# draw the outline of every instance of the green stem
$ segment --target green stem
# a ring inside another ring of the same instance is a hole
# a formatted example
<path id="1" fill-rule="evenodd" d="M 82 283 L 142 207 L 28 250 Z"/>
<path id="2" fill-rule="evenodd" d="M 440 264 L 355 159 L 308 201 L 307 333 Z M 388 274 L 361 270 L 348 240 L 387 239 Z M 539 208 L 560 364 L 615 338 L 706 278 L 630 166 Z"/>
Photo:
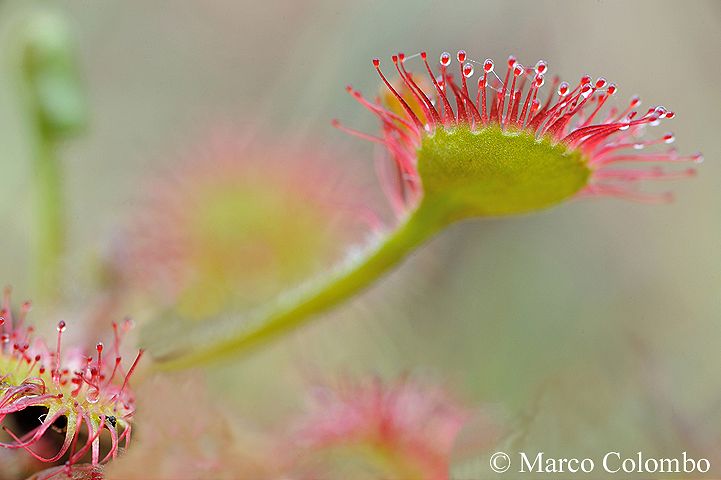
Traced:
<path id="1" fill-rule="evenodd" d="M 52 134 L 42 125 L 38 125 L 35 139 L 34 166 L 34 181 L 36 222 L 35 241 L 35 278 L 41 295 L 48 300 L 56 299 L 61 277 L 61 261 L 65 243 L 64 202 L 62 187 L 62 175 L 60 163 L 56 153 L 57 146 Z"/>
<path id="2" fill-rule="evenodd" d="M 245 351 L 289 332 L 309 322 L 314 316 L 327 310 L 350 298 L 370 285 L 391 268 L 399 263 L 418 246 L 432 236 L 445 225 L 447 215 L 442 202 L 423 201 L 405 222 L 362 258 L 346 268 L 332 275 L 319 286 L 274 307 L 252 320 L 234 320 L 228 325 L 176 326 L 177 332 L 171 332 L 172 324 L 155 331 L 159 334 L 154 341 L 150 336 L 148 348 L 160 362 L 159 368 L 164 370 L 191 367 L 231 354 Z M 180 337 L 186 338 L 184 346 L 167 345 Z M 203 336 L 209 333 L 212 328 L 211 340 L 204 340 Z"/>
<path id="3" fill-rule="evenodd" d="M 43 297 L 43 301 L 58 301 L 61 290 L 61 265 L 65 244 L 64 198 L 62 188 L 62 166 L 58 153 L 60 142 L 80 132 L 86 124 L 86 112 L 82 87 L 79 77 L 75 54 L 75 42 L 69 25 L 64 16 L 50 8 L 39 5 L 28 10 L 17 24 L 14 38 L 17 42 L 17 57 L 18 78 L 26 112 L 32 149 L 35 230 L 33 243 L 34 281 L 37 285 L 36 295 Z"/>

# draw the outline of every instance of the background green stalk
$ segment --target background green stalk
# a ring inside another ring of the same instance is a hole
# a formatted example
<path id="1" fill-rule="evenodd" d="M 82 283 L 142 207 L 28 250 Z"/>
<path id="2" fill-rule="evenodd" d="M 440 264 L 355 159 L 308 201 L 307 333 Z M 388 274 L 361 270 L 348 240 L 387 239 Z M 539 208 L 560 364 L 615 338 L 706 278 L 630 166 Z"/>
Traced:
<path id="1" fill-rule="evenodd" d="M 61 265 L 65 247 L 66 231 L 65 227 L 62 170 L 57 153 L 56 141 L 41 127 L 35 140 L 33 169 L 34 173 L 34 206 L 36 221 L 34 255 L 35 280 L 39 288 L 39 292 L 43 297 L 52 299 L 57 296 L 59 281 L 61 277 Z"/>
<path id="2" fill-rule="evenodd" d="M 71 32 L 64 17 L 56 12 L 44 8 L 36 7 L 27 12 L 20 20 L 16 36 L 19 40 L 19 54 L 18 65 L 21 72 L 20 82 L 27 112 L 29 135 L 32 145 L 32 155 L 35 228 L 33 245 L 34 279 L 36 286 L 36 296 L 48 301 L 58 300 L 61 292 L 62 260 L 65 250 L 66 225 L 62 167 L 58 151 L 63 140 L 77 134 L 86 125 L 86 110 L 75 57 L 75 47 Z"/>

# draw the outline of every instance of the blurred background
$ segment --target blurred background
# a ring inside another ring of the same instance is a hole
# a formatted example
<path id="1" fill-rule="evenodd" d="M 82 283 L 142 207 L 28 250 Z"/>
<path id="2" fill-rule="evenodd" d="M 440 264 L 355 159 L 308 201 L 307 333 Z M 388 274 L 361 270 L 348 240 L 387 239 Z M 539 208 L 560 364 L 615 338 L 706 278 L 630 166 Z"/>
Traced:
<path id="1" fill-rule="evenodd" d="M 295 334 L 249 356 L 213 365 L 208 374 L 209 389 L 225 404 L 262 428 L 298 409 L 310 379 L 373 374 L 391 378 L 404 372 L 420 372 L 448 385 L 470 405 L 485 405 L 507 432 L 497 448 L 540 450 L 551 456 L 599 456 L 612 449 L 630 454 L 707 456 L 721 473 L 721 199 L 720 88 L 721 3 L 714 1 L 406 1 L 269 0 L 263 1 L 98 1 L 39 3 L 32 8 L 51 8 L 67 17 L 78 48 L 78 63 L 89 114 L 86 132 L 61 144 L 67 206 L 68 249 L 61 281 L 66 301 L 56 312 L 37 307 L 33 321 L 41 326 L 55 324 L 58 315 L 85 310 L 96 294 L 97 265 L 139 202 L 140 190 L 149 177 L 170 169 L 218 129 L 265 131 L 264 138 L 277 143 L 302 140 L 337 152 L 334 167 L 357 186 L 374 206 L 384 204 L 372 170 L 373 146 L 331 128 L 332 117 L 365 131 L 375 131 L 375 120 L 344 92 L 347 83 L 372 96 L 380 85 L 369 59 L 403 52 L 466 50 L 471 58 L 501 60 L 514 53 L 524 65 L 546 59 L 552 72 L 572 81 L 584 74 L 602 75 L 619 85 L 618 103 L 638 92 L 646 105 L 662 104 L 678 113 L 661 128 L 673 130 L 681 153 L 703 152 L 707 161 L 694 179 L 661 185 L 675 191 L 675 203 L 653 207 L 610 199 L 576 201 L 533 216 L 463 223 L 441 234 L 372 289 Z M 0 68 L 0 111 L 2 248 L 0 254 L 1 281 L 15 285 L 16 299 L 35 298 L 31 273 L 33 232 L 31 147 L 12 54 L 14 22 L 29 8 L 28 2 L 3 2 L 0 7 L 4 55 Z M 456 452 L 453 462 L 457 478 L 490 478 L 484 452 Z"/>

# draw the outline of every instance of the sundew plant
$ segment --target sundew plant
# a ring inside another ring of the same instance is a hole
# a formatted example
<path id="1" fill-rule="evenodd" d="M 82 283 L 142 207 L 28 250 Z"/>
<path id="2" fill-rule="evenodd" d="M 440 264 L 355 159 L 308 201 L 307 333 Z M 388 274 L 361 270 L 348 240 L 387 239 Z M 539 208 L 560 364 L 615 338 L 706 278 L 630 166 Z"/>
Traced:
<path id="1" fill-rule="evenodd" d="M 708 478 L 721 472 L 721 418 L 717 364 L 720 347 L 717 244 L 721 229 L 716 210 L 714 123 L 706 112 L 721 97 L 707 80 L 715 74 L 721 39 L 711 24 L 721 13 L 712 1 L 680 6 L 669 2 L 456 2 L 420 6 L 407 0 L 376 4 L 272 0 L 262 5 L 253 2 L 91 3 L 0 2 L 3 61 L 0 71 L 3 244 L 0 255 L 5 285 L 0 302 L 0 480 L 41 479 L 147 480 L 366 479 L 422 480 L 512 478 L 640 475 L 646 478 Z"/>

